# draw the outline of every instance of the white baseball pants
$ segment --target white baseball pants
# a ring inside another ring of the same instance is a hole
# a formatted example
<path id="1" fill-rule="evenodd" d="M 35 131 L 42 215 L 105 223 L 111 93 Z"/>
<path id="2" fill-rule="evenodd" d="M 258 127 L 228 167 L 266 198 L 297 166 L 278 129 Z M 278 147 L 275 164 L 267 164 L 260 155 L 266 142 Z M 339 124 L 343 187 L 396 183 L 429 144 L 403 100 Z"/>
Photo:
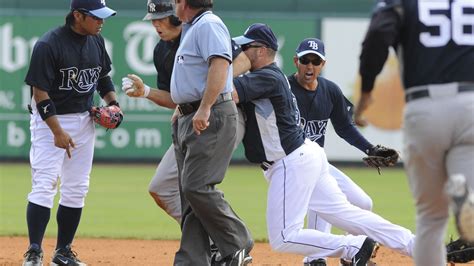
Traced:
<path id="1" fill-rule="evenodd" d="M 31 137 L 30 160 L 32 176 L 32 190 L 27 197 L 29 201 L 38 205 L 49 208 L 53 207 L 54 198 L 57 192 L 58 181 L 60 181 L 60 197 L 59 204 L 67 207 L 76 208 L 82 208 L 89 186 L 89 177 L 91 170 L 94 150 L 95 134 L 94 124 L 88 112 L 62 115 L 57 115 L 61 127 L 70 135 L 76 146 L 71 153 L 72 157 L 69 159 L 65 149 L 57 148 L 54 144 L 54 137 L 50 129 L 34 109 L 30 122 Z"/>

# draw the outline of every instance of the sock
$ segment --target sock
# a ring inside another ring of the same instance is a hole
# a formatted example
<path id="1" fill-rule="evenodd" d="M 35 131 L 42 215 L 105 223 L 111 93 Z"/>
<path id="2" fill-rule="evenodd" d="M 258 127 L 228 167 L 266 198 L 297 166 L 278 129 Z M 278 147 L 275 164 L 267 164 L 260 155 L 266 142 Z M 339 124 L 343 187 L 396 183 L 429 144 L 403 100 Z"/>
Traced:
<path id="1" fill-rule="evenodd" d="M 82 208 L 72 208 L 59 205 L 56 218 L 58 226 L 58 235 L 56 249 L 63 248 L 71 244 L 74 238 L 77 229 L 79 224 L 82 211 Z"/>
<path id="2" fill-rule="evenodd" d="M 45 232 L 48 223 L 50 218 L 50 209 L 33 203 L 29 202 L 27 206 L 27 211 L 26 215 L 29 237 L 30 245 L 36 244 L 41 249 L 42 242 Z"/>

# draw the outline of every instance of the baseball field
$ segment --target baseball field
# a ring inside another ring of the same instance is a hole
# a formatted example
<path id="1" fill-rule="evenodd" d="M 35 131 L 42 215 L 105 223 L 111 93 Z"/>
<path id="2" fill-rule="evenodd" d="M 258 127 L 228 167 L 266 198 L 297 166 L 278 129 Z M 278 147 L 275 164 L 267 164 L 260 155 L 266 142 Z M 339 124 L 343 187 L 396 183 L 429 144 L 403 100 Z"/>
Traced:
<path id="1" fill-rule="evenodd" d="M 80 258 L 92 265 L 96 264 L 119 265 L 170 265 L 179 243 L 180 232 L 177 223 L 157 207 L 147 192 L 148 182 L 154 173 L 156 165 L 150 164 L 99 164 L 95 163 L 92 171 L 90 189 L 74 246 L 77 250 Z M 266 232 L 265 211 L 267 186 L 260 169 L 256 166 L 231 165 L 224 181 L 218 188 L 225 192 L 225 197 L 249 227 L 257 244 L 254 250 L 254 265 L 301 265 L 302 256 L 272 253 L 266 241 Z M 26 197 L 31 188 L 30 166 L 25 163 L 1 163 L 0 168 L 0 265 L 19 265 L 28 244 L 25 213 L 27 201 Z M 383 169 L 380 176 L 376 170 L 367 168 L 340 168 L 347 174 L 371 196 L 374 202 L 374 211 L 389 220 L 415 231 L 415 219 L 413 203 L 403 168 Z M 384 248 L 374 261 L 383 263 L 379 265 L 412 265 L 410 259 L 394 253 Z M 49 259 L 54 247 L 56 231 L 55 210 L 53 209 L 44 244 L 45 252 L 45 259 Z M 446 240 L 450 234 L 456 234 L 451 220 Z M 332 265 L 337 265 L 335 261 L 331 261 Z M 338 229 L 333 232 L 342 233 Z"/>

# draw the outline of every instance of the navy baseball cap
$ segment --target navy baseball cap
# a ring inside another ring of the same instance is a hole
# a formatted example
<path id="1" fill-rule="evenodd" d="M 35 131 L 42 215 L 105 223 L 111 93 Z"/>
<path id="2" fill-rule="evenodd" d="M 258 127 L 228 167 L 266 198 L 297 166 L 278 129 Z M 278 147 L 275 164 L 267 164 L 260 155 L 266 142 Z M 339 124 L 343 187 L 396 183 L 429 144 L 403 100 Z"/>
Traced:
<path id="1" fill-rule="evenodd" d="M 233 38 L 235 42 L 241 46 L 253 42 L 259 42 L 264 44 L 276 51 L 278 50 L 278 46 L 277 39 L 269 26 L 265 24 L 259 23 L 255 23 L 248 27 L 244 34 L 244 35 Z"/>
<path id="2" fill-rule="evenodd" d="M 307 38 L 302 41 L 299 45 L 296 50 L 297 57 L 299 58 L 305 55 L 310 53 L 318 55 L 321 59 L 326 60 L 325 58 L 324 43 L 320 40 L 316 38 Z"/>
<path id="3" fill-rule="evenodd" d="M 106 6 L 105 0 L 72 0 L 71 3 L 71 9 L 72 11 L 77 10 L 86 12 L 96 17 L 103 19 L 107 18 L 116 14 L 116 11 L 111 9 Z"/>

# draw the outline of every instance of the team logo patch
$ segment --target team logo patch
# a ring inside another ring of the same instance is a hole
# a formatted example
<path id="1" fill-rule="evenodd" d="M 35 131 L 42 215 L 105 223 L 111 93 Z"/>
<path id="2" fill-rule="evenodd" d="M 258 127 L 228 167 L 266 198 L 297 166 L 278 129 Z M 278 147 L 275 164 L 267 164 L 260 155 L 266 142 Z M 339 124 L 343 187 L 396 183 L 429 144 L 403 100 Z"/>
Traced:
<path id="1" fill-rule="evenodd" d="M 148 12 L 151 13 L 155 13 L 156 11 L 156 5 L 154 3 L 150 3 L 148 6 Z"/>
<path id="2" fill-rule="evenodd" d="M 301 125 L 305 134 L 305 136 L 311 140 L 311 141 L 315 141 L 319 139 L 324 136 L 327 128 L 328 120 L 310 120 L 308 121 L 301 117 Z"/>
<path id="3" fill-rule="evenodd" d="M 314 41 L 310 40 L 312 41 L 308 41 L 308 43 L 309 47 L 313 49 L 314 50 L 318 50 L 318 43 Z"/>
<path id="4" fill-rule="evenodd" d="M 177 63 L 179 64 L 183 64 L 184 62 L 184 56 L 182 55 L 178 55 L 177 58 Z"/>
<path id="5" fill-rule="evenodd" d="M 79 70 L 75 67 L 66 68 L 64 69 L 60 69 L 62 76 L 62 81 L 59 90 L 70 90 L 74 89 L 79 93 L 86 93 L 93 89 L 95 89 L 99 78 L 102 67 L 98 67 Z"/>

